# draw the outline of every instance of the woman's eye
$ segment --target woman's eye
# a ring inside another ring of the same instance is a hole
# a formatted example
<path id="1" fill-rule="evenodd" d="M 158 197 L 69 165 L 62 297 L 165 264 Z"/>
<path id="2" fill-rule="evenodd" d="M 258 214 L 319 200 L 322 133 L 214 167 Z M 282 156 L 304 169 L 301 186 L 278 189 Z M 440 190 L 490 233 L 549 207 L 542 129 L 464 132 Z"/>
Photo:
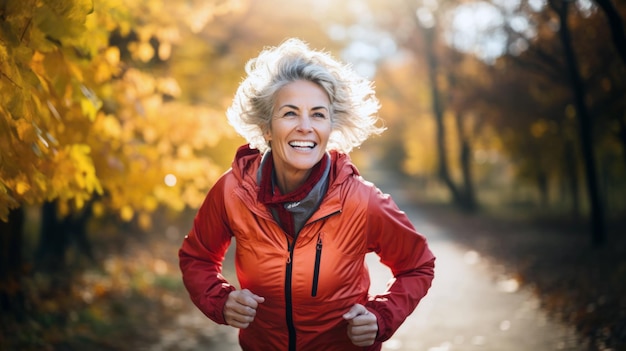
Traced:
<path id="1" fill-rule="evenodd" d="M 318 113 L 314 113 L 313 116 L 317 118 L 320 118 L 325 119 L 326 117 L 326 115 L 322 113 L 316 112 Z"/>
<path id="2" fill-rule="evenodd" d="M 286 117 L 290 117 L 297 116 L 297 114 L 293 111 L 289 111 L 285 112 L 283 116 Z"/>

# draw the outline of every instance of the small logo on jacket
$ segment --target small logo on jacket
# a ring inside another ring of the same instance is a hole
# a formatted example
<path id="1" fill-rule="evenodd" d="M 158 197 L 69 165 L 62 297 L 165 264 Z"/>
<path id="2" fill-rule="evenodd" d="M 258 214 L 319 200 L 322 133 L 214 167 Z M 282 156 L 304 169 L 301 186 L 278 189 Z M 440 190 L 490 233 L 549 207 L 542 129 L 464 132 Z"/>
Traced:
<path id="1" fill-rule="evenodd" d="M 285 204 L 284 207 L 289 210 L 290 209 L 292 209 L 298 206 L 300 203 L 298 200 L 297 202 L 293 202 Z"/>

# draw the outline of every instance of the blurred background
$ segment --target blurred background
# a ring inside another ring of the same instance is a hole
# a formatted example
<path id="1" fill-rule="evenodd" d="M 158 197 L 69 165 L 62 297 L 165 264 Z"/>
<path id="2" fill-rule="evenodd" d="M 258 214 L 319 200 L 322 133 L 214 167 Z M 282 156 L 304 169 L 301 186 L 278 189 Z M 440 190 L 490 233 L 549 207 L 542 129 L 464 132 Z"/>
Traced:
<path id="1" fill-rule="evenodd" d="M 620 0 L 296 0 L 1 0 L 0 11 L 0 350 L 140 349 L 158 337 L 159 325 L 187 307 L 178 269 L 176 251 L 208 189 L 229 166 L 237 147 L 244 142 L 226 122 L 225 111 L 244 75 L 245 62 L 267 47 L 296 36 L 348 63 L 375 83 L 387 132 L 369 140 L 351 156 L 366 177 L 370 174 L 401 180 L 413 204 L 470 218 L 547 226 L 585 239 L 570 263 L 552 262 L 541 267 L 557 276 L 561 265 L 598 266 L 584 282 L 573 273 L 561 285 L 548 281 L 557 292 L 551 307 L 593 340 L 602 340 L 603 350 L 626 350 L 625 251 L 624 216 L 626 212 L 626 3 Z M 570 290 L 589 292 L 564 313 Z M 553 250 L 536 256 L 558 256 Z"/>

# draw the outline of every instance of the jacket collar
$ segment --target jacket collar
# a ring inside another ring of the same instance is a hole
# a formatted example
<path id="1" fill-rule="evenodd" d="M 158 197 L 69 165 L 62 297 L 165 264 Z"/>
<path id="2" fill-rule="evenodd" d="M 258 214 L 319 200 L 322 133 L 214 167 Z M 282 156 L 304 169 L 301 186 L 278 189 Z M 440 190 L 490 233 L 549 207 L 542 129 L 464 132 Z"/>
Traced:
<path id="1" fill-rule="evenodd" d="M 256 149 L 251 149 L 247 144 L 242 146 L 238 149 L 232 164 L 232 173 L 237 180 L 240 188 L 236 192 L 252 211 L 265 217 L 272 217 L 268 209 L 258 201 L 259 184 L 257 178 L 258 172 L 260 168 L 263 155 Z M 348 154 L 343 153 L 333 150 L 329 151 L 331 163 L 331 167 L 328 182 L 328 190 L 318 210 L 309 220 L 309 222 L 323 218 L 341 210 L 342 199 L 338 186 L 343 183 L 351 177 L 359 175 L 358 169 L 352 163 Z"/>
<path id="2" fill-rule="evenodd" d="M 231 166 L 233 173 L 240 183 L 249 183 L 254 187 L 258 186 L 257 172 L 260 166 L 263 155 L 256 149 L 251 149 L 248 144 L 240 146 L 237 152 Z M 352 176 L 359 176 L 360 174 L 357 168 L 352 163 L 348 154 L 342 153 L 335 150 L 329 150 L 332 166 L 330 176 L 330 186 L 342 184 L 348 178 Z"/>

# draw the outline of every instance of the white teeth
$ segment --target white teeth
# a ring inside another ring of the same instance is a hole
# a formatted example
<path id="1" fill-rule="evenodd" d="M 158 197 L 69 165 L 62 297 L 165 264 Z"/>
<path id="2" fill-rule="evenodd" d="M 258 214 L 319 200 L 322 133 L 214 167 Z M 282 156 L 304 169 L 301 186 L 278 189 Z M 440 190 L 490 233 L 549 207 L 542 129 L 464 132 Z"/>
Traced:
<path id="1" fill-rule="evenodd" d="M 316 145 L 315 144 L 314 142 L 304 141 L 293 141 L 289 143 L 290 146 L 295 147 L 307 147 L 312 148 Z"/>

